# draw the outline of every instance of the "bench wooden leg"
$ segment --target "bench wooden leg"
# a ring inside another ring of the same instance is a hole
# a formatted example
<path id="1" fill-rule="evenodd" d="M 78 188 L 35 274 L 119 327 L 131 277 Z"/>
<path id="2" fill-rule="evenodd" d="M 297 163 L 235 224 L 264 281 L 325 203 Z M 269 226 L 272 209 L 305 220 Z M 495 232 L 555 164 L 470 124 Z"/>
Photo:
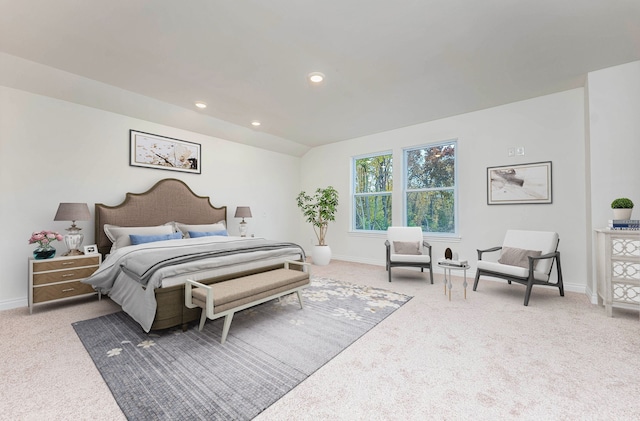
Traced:
<path id="1" fill-rule="evenodd" d="M 225 316 L 221 341 L 221 344 L 225 344 L 224 343 L 228 334 L 233 317 L 234 313 L 230 313 Z"/>
<path id="2" fill-rule="evenodd" d="M 206 311 L 203 307 L 201 314 L 200 322 L 199 327 L 199 331 L 203 331 L 202 330 L 207 319 Z"/>
<path id="3" fill-rule="evenodd" d="M 303 302 L 301 294 L 301 291 L 299 290 L 296 291 L 299 301 L 300 307 L 301 309 L 305 308 L 303 306 Z"/>

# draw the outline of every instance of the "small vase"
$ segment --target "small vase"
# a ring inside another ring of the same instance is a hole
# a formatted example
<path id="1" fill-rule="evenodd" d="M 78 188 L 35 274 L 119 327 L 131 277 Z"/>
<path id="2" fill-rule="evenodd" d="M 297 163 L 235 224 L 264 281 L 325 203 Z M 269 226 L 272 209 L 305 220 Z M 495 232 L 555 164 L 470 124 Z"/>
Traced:
<path id="1" fill-rule="evenodd" d="M 633 210 L 633 208 L 615 208 L 617 209 L 613 209 L 613 219 L 616 220 L 627 220 L 631 219 L 631 215 Z"/>
<path id="2" fill-rule="evenodd" d="M 47 246 L 49 247 L 39 247 L 35 249 L 33 253 L 34 259 L 38 260 L 49 259 L 54 257 L 56 253 L 56 249 L 51 246 Z"/>

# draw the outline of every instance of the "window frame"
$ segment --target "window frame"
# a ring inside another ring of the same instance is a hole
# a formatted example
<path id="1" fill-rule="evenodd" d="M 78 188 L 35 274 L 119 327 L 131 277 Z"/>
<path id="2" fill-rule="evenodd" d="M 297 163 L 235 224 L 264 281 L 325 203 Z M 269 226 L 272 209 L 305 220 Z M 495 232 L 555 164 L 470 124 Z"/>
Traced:
<path id="1" fill-rule="evenodd" d="M 356 233 L 385 233 L 387 230 L 372 230 L 360 229 L 356 227 L 356 209 L 357 197 L 378 196 L 387 196 L 391 198 L 391 203 L 393 203 L 393 192 L 395 180 L 392 181 L 391 186 L 391 191 L 371 193 L 356 193 L 356 187 L 357 175 L 356 170 L 357 166 L 356 165 L 357 160 L 382 156 L 390 156 L 392 167 L 394 158 L 392 150 L 387 150 L 385 151 L 363 154 L 351 157 L 351 180 L 350 184 L 351 190 L 350 194 L 351 202 L 351 232 Z M 393 221 L 393 205 L 389 209 L 391 217 L 391 221 Z M 392 178 L 393 176 L 393 169 L 392 171 Z"/>
<path id="2" fill-rule="evenodd" d="M 407 197 L 409 192 L 423 192 L 436 191 L 453 190 L 454 204 L 453 216 L 454 220 L 454 228 L 453 232 L 441 232 L 423 231 L 424 235 L 432 237 L 453 238 L 459 238 L 459 203 L 458 186 L 459 182 L 458 171 L 458 159 L 459 151 L 457 138 L 430 143 L 403 148 L 402 173 L 402 202 L 403 222 L 404 226 L 408 226 L 408 202 Z M 417 150 L 449 145 L 454 144 L 454 183 L 453 187 L 442 187 L 418 189 L 408 189 L 408 152 Z"/>

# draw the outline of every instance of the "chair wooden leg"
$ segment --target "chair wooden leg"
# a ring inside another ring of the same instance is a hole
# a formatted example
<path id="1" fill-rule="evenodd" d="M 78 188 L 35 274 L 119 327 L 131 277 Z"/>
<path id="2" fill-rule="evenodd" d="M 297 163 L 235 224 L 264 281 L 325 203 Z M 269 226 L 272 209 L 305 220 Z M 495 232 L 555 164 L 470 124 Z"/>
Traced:
<path id="1" fill-rule="evenodd" d="M 529 301 L 531 292 L 532 290 L 533 283 L 533 279 L 529 279 L 526 289 L 524 302 L 524 306 L 528 306 Z"/>
<path id="2" fill-rule="evenodd" d="M 391 282 L 391 265 L 389 265 L 388 270 L 388 281 Z"/>
<path id="3" fill-rule="evenodd" d="M 473 291 L 476 291 L 477 286 L 479 281 L 480 273 L 479 269 L 476 273 L 476 274 L 473 287 Z"/>
<path id="4" fill-rule="evenodd" d="M 434 283 L 433 276 L 433 270 L 432 266 L 429 266 L 430 278 L 430 283 L 432 284 Z"/>
<path id="5" fill-rule="evenodd" d="M 557 271 L 558 281 L 558 285 L 560 293 L 560 296 L 564 296 L 564 289 L 562 275 L 559 252 L 557 258 L 556 256 Z"/>

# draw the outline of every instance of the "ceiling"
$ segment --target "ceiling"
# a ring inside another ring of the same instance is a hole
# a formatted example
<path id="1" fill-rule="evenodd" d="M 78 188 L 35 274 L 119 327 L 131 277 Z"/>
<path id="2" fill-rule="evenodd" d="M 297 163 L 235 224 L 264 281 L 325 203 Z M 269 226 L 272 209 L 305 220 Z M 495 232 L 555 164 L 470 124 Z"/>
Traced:
<path id="1" fill-rule="evenodd" d="M 499 0 L 326 0 L 313 2 L 306 0 L 129 0 L 125 1 L 37 0 L 0 0 L 0 52 L 87 78 L 188 110 L 219 124 L 201 125 L 195 130 L 234 141 L 253 144 L 265 140 L 264 148 L 278 150 L 278 145 L 297 144 L 302 152 L 313 147 L 583 86 L 587 72 L 640 59 L 640 0 L 549 0 L 527 1 Z M 321 86 L 312 86 L 306 79 L 308 72 L 321 71 L 327 78 Z M 198 100 L 208 103 L 206 110 L 197 110 L 193 103 Z M 254 119 L 263 123 L 258 129 L 249 125 Z"/>

